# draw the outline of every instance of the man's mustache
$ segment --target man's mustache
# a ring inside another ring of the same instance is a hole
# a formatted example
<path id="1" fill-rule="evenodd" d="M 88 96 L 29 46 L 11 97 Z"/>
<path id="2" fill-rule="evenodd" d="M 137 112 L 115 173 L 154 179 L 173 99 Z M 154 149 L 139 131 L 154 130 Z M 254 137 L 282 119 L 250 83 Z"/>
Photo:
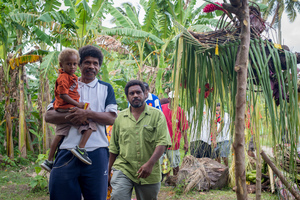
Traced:
<path id="1" fill-rule="evenodd" d="M 92 71 L 92 73 L 96 74 L 96 70 L 92 69 L 86 69 L 85 72 L 87 73 L 91 73 Z"/>
<path id="2" fill-rule="evenodd" d="M 134 98 L 133 101 L 137 100 L 141 101 L 141 99 L 139 98 Z"/>

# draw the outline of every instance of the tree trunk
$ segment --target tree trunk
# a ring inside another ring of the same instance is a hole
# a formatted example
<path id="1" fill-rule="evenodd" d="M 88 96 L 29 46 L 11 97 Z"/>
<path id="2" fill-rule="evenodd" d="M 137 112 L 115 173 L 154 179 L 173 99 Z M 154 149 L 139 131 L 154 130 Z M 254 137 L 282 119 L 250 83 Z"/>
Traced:
<path id="1" fill-rule="evenodd" d="M 19 90 L 20 94 L 19 101 L 19 146 L 20 156 L 24 158 L 27 156 L 26 147 L 26 137 L 25 118 L 25 107 L 24 88 L 24 81 L 23 70 L 24 66 L 20 64 L 19 69 Z"/>
<path id="2" fill-rule="evenodd" d="M 32 106 L 31 94 L 28 92 L 25 95 L 27 104 L 26 106 L 25 104 L 25 108 L 26 118 L 29 119 L 31 118 L 31 113 L 28 111 L 31 111 L 33 109 Z M 28 151 L 33 151 L 32 138 L 27 125 L 25 120 L 26 139 L 26 146 Z M 26 68 L 24 66 L 23 71 L 24 81 L 24 85 L 26 85 L 27 92 L 28 90 L 29 91 L 28 81 L 26 72 Z"/>
<path id="3" fill-rule="evenodd" d="M 7 157 L 8 155 L 10 159 L 13 159 L 14 157 L 13 138 L 12 133 L 12 125 L 10 109 L 10 95 L 9 88 L 6 87 L 5 107 L 6 125 L 6 133 L 7 151 Z"/>
<path id="4" fill-rule="evenodd" d="M 237 188 L 236 193 L 238 200 L 244 200 L 248 199 L 247 196 L 246 180 L 245 171 L 245 155 L 244 151 L 245 137 L 244 139 L 245 133 L 244 134 L 245 126 L 245 113 L 246 99 L 247 77 L 247 72 L 249 51 L 250 37 L 250 30 L 249 9 L 248 0 L 230 0 L 231 5 L 227 4 L 223 4 L 224 8 L 232 13 L 236 14 L 241 26 L 241 31 L 240 35 L 241 43 L 237 55 L 236 63 L 234 68 L 237 73 L 237 84 L 236 105 L 235 128 L 235 138 L 233 146 L 236 158 L 236 162 L 235 164 L 236 168 L 235 175 Z"/>
<path id="5" fill-rule="evenodd" d="M 50 147 L 50 146 L 52 139 L 52 135 L 47 123 L 46 124 L 45 118 L 46 108 L 49 103 L 50 103 L 50 99 L 49 82 L 47 77 L 42 74 L 40 76 L 40 97 L 39 108 L 40 114 L 42 117 L 42 121 L 41 126 L 43 142 L 43 153 L 47 153 L 46 152 Z"/>

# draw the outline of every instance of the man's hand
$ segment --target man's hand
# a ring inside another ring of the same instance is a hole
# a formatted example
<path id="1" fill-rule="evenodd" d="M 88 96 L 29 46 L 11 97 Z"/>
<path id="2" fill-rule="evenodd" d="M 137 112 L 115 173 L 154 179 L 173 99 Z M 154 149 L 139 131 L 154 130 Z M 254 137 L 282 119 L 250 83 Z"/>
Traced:
<path id="1" fill-rule="evenodd" d="M 71 110 L 70 109 L 70 114 L 65 117 L 66 119 L 70 120 L 71 123 L 75 125 L 85 125 L 89 123 L 89 122 L 86 115 L 86 110 L 84 110 L 76 107 Z"/>
<path id="2" fill-rule="evenodd" d="M 110 180 L 111 182 L 111 173 L 108 173 L 108 187 L 111 187 Z"/>
<path id="3" fill-rule="evenodd" d="M 138 177 L 139 178 L 146 178 L 150 175 L 152 171 L 153 165 L 152 165 L 148 162 L 147 162 L 142 166 L 141 166 L 137 173 L 139 174 Z"/>

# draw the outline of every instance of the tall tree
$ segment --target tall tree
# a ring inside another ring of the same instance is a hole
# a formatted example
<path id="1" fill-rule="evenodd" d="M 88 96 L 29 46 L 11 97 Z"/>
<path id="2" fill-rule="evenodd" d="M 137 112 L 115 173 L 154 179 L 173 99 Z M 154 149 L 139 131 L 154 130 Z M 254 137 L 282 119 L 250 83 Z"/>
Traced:
<path id="1" fill-rule="evenodd" d="M 240 37 L 241 41 L 237 55 L 234 69 L 237 73 L 237 84 L 236 105 L 235 128 L 235 138 L 233 146 L 235 154 L 235 164 L 236 168 L 235 173 L 237 189 L 236 191 L 237 199 L 240 200 L 247 200 L 247 194 L 245 166 L 245 155 L 244 150 L 245 140 L 244 136 L 245 126 L 245 114 L 246 100 L 247 78 L 247 73 L 249 52 L 250 38 L 250 26 L 249 9 L 248 0 L 230 0 L 231 5 L 229 4 L 223 4 L 223 7 L 230 12 L 235 14 L 240 22 L 241 26 L 241 30 Z"/>

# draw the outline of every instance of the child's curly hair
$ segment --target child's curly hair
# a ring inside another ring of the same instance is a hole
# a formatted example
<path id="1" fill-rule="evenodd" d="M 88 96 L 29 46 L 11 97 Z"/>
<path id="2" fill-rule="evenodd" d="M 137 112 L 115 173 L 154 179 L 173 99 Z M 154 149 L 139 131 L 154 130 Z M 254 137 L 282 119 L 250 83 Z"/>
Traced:
<path id="1" fill-rule="evenodd" d="M 78 51 L 74 49 L 68 48 L 64 48 L 66 49 L 62 50 L 58 57 L 59 64 L 60 63 L 61 63 L 68 57 L 72 55 L 76 55 L 79 63 L 80 57 Z"/>

